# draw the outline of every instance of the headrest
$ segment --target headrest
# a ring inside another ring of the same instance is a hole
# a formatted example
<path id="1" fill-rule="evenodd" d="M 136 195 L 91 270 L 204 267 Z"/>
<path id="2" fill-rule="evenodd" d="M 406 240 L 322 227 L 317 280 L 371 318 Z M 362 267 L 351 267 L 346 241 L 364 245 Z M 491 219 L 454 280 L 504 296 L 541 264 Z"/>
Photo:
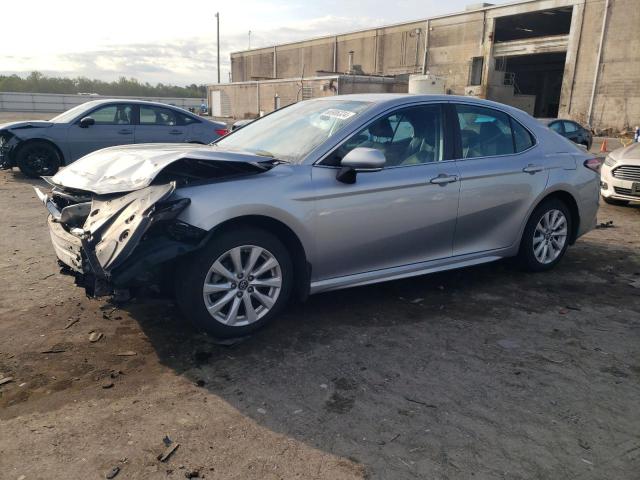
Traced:
<path id="1" fill-rule="evenodd" d="M 370 134 L 377 137 L 381 137 L 392 138 L 393 136 L 393 130 L 389 121 L 388 118 L 384 118 L 377 121 L 370 126 L 369 129 Z"/>

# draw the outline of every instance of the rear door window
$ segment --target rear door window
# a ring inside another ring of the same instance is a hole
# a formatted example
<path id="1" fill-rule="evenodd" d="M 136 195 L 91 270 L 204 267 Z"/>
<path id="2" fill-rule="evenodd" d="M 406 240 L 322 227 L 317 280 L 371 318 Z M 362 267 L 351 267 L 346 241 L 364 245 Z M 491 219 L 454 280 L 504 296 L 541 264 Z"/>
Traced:
<path id="1" fill-rule="evenodd" d="M 459 123 L 462 153 L 462 158 L 471 158 L 513 154 L 515 150 L 509 116 L 502 112 L 487 108 L 471 105 L 456 105 L 457 118 Z"/>
<path id="2" fill-rule="evenodd" d="M 173 126 L 177 125 L 177 119 L 174 111 L 166 108 L 152 106 L 142 105 L 140 107 L 140 125 L 147 125 Z"/>
<path id="3" fill-rule="evenodd" d="M 518 122 L 512 118 L 510 118 L 515 148 L 516 152 L 521 152 L 533 146 L 535 142 L 530 132 L 526 129 Z"/>

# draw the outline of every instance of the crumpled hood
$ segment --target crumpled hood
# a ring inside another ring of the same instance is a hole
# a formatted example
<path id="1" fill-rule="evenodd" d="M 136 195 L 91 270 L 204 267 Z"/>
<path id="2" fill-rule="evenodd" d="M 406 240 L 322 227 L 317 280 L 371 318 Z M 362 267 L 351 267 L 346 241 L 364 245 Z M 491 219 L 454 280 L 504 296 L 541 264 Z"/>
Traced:
<path id="1" fill-rule="evenodd" d="M 635 143 L 623 148 L 617 149 L 610 153 L 610 156 L 617 161 L 625 160 L 625 163 L 636 165 L 640 165 L 640 143 Z"/>
<path id="2" fill-rule="evenodd" d="M 0 130 L 12 130 L 12 131 L 24 129 L 35 128 L 47 128 L 51 127 L 54 123 L 53 122 L 37 120 L 33 120 L 31 121 L 19 121 L 0 124 Z"/>
<path id="3" fill-rule="evenodd" d="M 174 144 L 138 144 L 105 148 L 88 154 L 62 170 L 54 176 L 45 178 L 51 184 L 60 187 L 92 192 L 99 195 L 134 191 L 148 186 L 159 173 L 170 164 L 182 159 L 246 163 L 254 165 L 259 170 L 268 169 L 273 159 L 244 152 L 232 152 L 222 150 L 212 145 Z"/>

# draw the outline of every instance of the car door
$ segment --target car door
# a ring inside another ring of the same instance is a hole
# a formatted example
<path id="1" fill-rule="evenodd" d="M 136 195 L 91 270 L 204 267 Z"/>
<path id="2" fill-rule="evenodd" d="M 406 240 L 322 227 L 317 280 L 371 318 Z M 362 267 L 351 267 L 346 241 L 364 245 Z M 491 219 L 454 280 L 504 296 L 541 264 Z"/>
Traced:
<path id="1" fill-rule="evenodd" d="M 429 260 L 445 258 L 451 256 L 459 192 L 458 174 L 455 161 L 451 161 L 453 143 L 447 138 L 449 129 L 444 128 L 445 109 L 439 104 L 426 104 L 397 110 L 378 118 L 344 142 L 312 169 L 312 180 L 316 205 L 315 228 L 318 258 L 313 267 L 313 278 L 326 279 L 413 264 Z M 335 179 L 340 160 L 355 147 L 377 148 L 385 153 L 387 164 L 382 171 L 367 173 L 358 173 L 354 184 L 345 184 Z"/>
<path id="2" fill-rule="evenodd" d="M 134 143 L 135 126 L 133 120 L 133 105 L 125 103 L 113 103 L 99 106 L 82 117 L 90 117 L 94 119 L 95 123 L 84 128 L 80 126 L 80 118 L 69 125 L 68 138 L 68 150 L 73 161 L 93 151 L 112 146 Z"/>
<path id="3" fill-rule="evenodd" d="M 135 143 L 178 143 L 187 141 L 187 126 L 179 124 L 177 112 L 172 109 L 153 105 L 139 104 L 139 120 L 136 128 Z"/>
<path id="4" fill-rule="evenodd" d="M 457 121 L 459 143 L 456 154 L 460 178 L 460 200 L 453 252 L 455 256 L 500 249 L 510 246 L 517 241 L 523 223 L 533 202 L 546 187 L 549 171 L 531 133 L 517 121 L 502 111 L 475 105 L 452 103 Z"/>

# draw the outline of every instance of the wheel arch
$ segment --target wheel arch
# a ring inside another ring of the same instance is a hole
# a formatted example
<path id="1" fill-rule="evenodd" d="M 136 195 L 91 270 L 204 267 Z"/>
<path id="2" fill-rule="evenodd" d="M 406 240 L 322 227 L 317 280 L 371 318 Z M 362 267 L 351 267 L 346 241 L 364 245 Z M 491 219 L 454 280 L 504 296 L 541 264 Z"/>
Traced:
<path id="1" fill-rule="evenodd" d="M 580 225 L 580 213 L 576 199 L 571 193 L 566 190 L 556 190 L 545 194 L 536 204 L 529 215 L 530 216 L 540 204 L 550 199 L 557 199 L 563 202 L 569 210 L 571 215 L 571 230 L 568 244 L 573 245 L 576 240 Z"/>
<path id="2" fill-rule="evenodd" d="M 294 294 L 298 299 L 303 300 L 307 298 L 309 293 L 311 274 L 311 265 L 307 259 L 307 255 L 303 245 L 299 237 L 291 228 L 281 221 L 268 216 L 260 215 L 243 215 L 245 216 L 236 217 L 229 219 L 215 226 L 209 233 L 210 238 L 217 234 L 231 230 L 244 227 L 250 227 L 259 228 L 271 233 L 283 242 L 290 254 L 294 269 Z"/>
<path id="3" fill-rule="evenodd" d="M 15 148 L 12 153 L 14 162 L 17 166 L 17 159 L 19 155 L 21 150 L 27 146 L 33 143 L 44 143 L 48 144 L 55 149 L 60 158 L 60 165 L 62 166 L 66 165 L 66 160 L 61 148 L 53 141 L 47 138 L 37 137 L 22 140 Z"/>

